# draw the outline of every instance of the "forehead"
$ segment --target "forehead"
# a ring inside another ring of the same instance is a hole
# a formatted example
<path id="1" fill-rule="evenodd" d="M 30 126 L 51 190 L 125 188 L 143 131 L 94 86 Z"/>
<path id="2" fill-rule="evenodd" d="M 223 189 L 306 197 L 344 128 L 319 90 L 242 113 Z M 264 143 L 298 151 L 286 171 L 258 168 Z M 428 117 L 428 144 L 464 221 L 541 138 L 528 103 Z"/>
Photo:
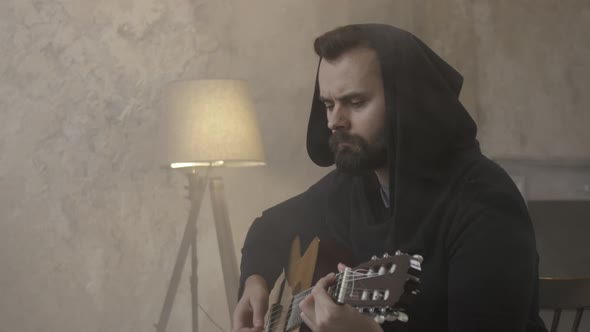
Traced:
<path id="1" fill-rule="evenodd" d="M 381 75 L 379 62 L 375 51 L 367 48 L 355 48 L 344 53 L 337 58 L 332 60 L 322 59 L 319 68 L 318 78 L 321 95 L 325 97 L 333 97 L 350 92 L 378 88 L 381 84 Z"/>

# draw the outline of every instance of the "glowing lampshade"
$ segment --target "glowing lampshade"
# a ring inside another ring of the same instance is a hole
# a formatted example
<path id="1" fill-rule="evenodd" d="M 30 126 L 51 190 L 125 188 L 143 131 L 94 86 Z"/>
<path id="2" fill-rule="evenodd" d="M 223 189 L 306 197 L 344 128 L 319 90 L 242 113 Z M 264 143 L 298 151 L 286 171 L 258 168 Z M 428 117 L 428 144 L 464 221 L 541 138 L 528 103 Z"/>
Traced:
<path id="1" fill-rule="evenodd" d="M 163 145 L 160 149 L 162 156 L 160 161 L 173 168 L 208 166 L 224 166 L 229 167 L 265 165 L 265 158 L 253 104 L 245 81 L 237 80 L 191 80 L 174 82 L 165 88 L 162 100 L 162 117 L 160 125 L 160 141 Z"/>

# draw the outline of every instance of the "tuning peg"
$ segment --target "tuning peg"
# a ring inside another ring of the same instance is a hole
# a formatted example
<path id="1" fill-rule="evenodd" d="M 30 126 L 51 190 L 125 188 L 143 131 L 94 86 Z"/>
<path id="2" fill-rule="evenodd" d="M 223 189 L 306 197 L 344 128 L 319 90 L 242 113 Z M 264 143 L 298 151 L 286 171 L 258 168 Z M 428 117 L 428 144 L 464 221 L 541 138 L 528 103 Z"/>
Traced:
<path id="1" fill-rule="evenodd" d="M 407 314 L 403 312 L 399 312 L 397 316 L 397 320 L 398 320 L 405 323 L 406 322 L 408 321 L 408 316 Z"/>
<path id="2" fill-rule="evenodd" d="M 384 316 L 380 315 L 374 317 L 375 322 L 379 323 L 377 324 L 381 324 L 387 319 Z"/>
<path id="3" fill-rule="evenodd" d="M 396 314 L 392 314 L 394 315 L 389 315 L 385 317 L 385 320 L 389 322 L 392 322 L 398 320 L 398 315 Z"/>
<path id="4" fill-rule="evenodd" d="M 417 260 L 421 263 L 423 262 L 423 256 L 419 255 L 413 255 L 412 257 Z"/>
<path id="5" fill-rule="evenodd" d="M 396 256 L 398 256 L 402 254 L 400 250 L 397 250 L 395 253 Z"/>
<path id="6" fill-rule="evenodd" d="M 371 259 L 373 261 L 377 260 L 379 258 L 375 255 L 373 255 Z"/>
<path id="7" fill-rule="evenodd" d="M 383 258 L 388 258 L 390 255 L 388 253 L 384 253 L 383 256 Z"/>

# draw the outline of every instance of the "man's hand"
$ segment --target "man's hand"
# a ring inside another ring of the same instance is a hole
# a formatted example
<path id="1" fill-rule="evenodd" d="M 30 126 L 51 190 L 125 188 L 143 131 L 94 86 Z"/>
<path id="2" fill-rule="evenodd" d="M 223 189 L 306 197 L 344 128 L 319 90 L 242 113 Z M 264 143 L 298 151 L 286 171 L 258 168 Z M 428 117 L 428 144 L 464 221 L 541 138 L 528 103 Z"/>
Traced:
<path id="1" fill-rule="evenodd" d="M 360 313 L 352 307 L 348 305 L 340 305 L 335 303 L 327 292 L 328 286 L 334 284 L 336 280 L 336 276 L 332 273 L 319 280 L 312 290 L 311 295 L 306 298 L 299 304 L 302 311 L 302 319 L 309 328 L 314 332 L 355 332 L 359 331 L 370 332 L 383 332 L 380 326 L 371 318 Z M 338 269 L 343 270 L 342 265 Z"/>
<path id="2" fill-rule="evenodd" d="M 234 313 L 233 314 L 233 332 L 258 332 L 263 331 L 264 325 L 264 317 L 268 308 L 269 294 L 266 282 L 261 276 L 255 275 L 251 275 L 245 282 L 243 295 L 237 305 Z"/>

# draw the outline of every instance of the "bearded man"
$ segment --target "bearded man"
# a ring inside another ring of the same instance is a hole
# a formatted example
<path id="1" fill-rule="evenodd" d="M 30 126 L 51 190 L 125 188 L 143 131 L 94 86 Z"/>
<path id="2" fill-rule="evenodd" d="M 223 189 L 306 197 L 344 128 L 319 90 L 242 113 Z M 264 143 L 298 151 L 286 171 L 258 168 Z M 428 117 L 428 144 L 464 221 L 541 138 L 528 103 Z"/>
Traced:
<path id="1" fill-rule="evenodd" d="M 458 99 L 463 77 L 414 35 L 388 25 L 366 24 L 345 26 L 328 32 L 315 39 L 315 50 L 320 59 L 307 134 L 307 150 L 312 161 L 323 167 L 335 164 L 336 168 L 303 193 L 265 211 L 251 226 L 242 249 L 240 299 L 234 315 L 234 331 L 262 331 L 264 315 L 268 307 L 269 286 L 273 284 L 287 263 L 291 241 L 298 235 L 304 246 L 316 237 L 336 242 L 351 250 L 357 260 L 364 261 L 376 254 L 399 251 L 423 256 L 420 293 L 407 309 L 409 322 L 393 321 L 380 325 L 347 305 L 337 305 L 325 290 L 334 280 L 332 274 L 321 279 L 307 298 L 301 302 L 302 319 L 312 331 L 470 331 L 547 331 L 538 314 L 538 258 L 533 229 L 523 198 L 505 171 L 481 153 L 476 136 L 476 125 Z"/>

